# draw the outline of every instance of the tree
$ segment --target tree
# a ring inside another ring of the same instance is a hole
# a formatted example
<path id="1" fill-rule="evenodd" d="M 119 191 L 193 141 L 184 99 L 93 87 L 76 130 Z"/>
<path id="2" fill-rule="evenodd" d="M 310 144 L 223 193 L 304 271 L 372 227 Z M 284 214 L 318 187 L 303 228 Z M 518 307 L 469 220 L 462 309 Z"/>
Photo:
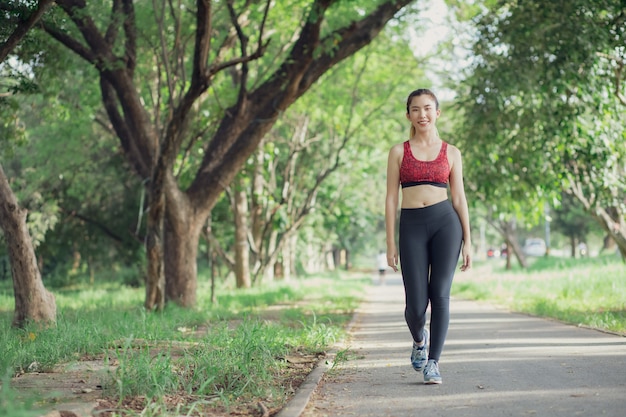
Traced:
<path id="1" fill-rule="evenodd" d="M 319 202 L 319 192 L 328 179 L 348 161 L 354 158 L 354 150 L 349 150 L 349 140 L 358 134 L 363 137 L 363 121 L 373 117 L 387 99 L 379 95 L 390 95 L 394 88 L 375 89 L 383 85 L 391 86 L 399 82 L 394 76 L 389 77 L 389 67 L 382 71 L 388 78 L 375 84 L 359 81 L 365 71 L 371 72 L 367 61 L 384 62 L 385 57 L 371 58 L 369 52 L 334 70 L 309 94 L 301 99 L 282 117 L 277 129 L 273 129 L 264 140 L 265 144 L 250 161 L 250 166 L 238 175 L 249 180 L 240 182 L 247 190 L 249 212 L 233 210 L 235 217 L 241 212 L 249 217 L 250 228 L 241 234 L 235 247 L 236 251 L 250 251 L 251 269 L 253 283 L 260 275 L 271 275 L 277 266 L 285 280 L 296 270 L 296 244 L 297 234 L 311 212 L 321 208 Z M 394 41 L 385 38 L 386 53 Z M 237 225 L 247 225 L 248 221 L 237 221 Z M 357 102 L 362 112 L 356 110 Z"/>
<path id="2" fill-rule="evenodd" d="M 626 155 L 624 120 L 621 86 L 625 77 L 621 66 L 625 33 L 626 12 L 621 1 L 608 0 L 599 2 L 573 1 L 544 2 L 540 1 L 497 1 L 477 18 L 477 32 L 472 51 L 475 57 L 464 84 L 467 89 L 460 102 L 466 113 L 464 130 L 475 151 L 470 155 L 472 175 L 490 185 L 479 183 L 474 186 L 484 192 L 485 200 L 498 205 L 523 205 L 534 210 L 525 210 L 538 216 L 545 202 L 552 203 L 560 198 L 562 191 L 572 194 L 582 203 L 588 213 L 616 240 L 622 254 L 626 256 L 626 223 L 624 219 L 625 168 L 621 162 Z M 529 200 L 537 203 L 529 206 Z"/>
<path id="3" fill-rule="evenodd" d="M 578 245 L 586 242 L 593 221 L 577 199 L 569 194 L 565 194 L 561 200 L 561 205 L 553 210 L 554 216 L 552 224 L 553 229 L 560 232 L 569 239 L 571 257 L 576 257 L 577 249 Z"/>
<path id="4" fill-rule="evenodd" d="M 103 270 L 113 273 L 119 266 L 136 269 L 136 275 L 127 274 L 126 284 L 143 285 L 142 278 L 145 272 L 143 244 L 144 227 L 141 196 L 143 187 L 135 176 L 128 175 L 128 167 L 116 144 L 116 137 L 106 129 L 107 122 L 102 110 L 97 85 L 90 86 L 81 70 L 70 71 L 77 59 L 61 49 L 57 54 L 66 67 L 63 71 L 72 77 L 56 77 L 53 71 L 45 78 L 38 78 L 38 93 L 20 96 L 20 120 L 28 134 L 28 143 L 18 148 L 6 164 L 6 174 L 12 178 L 12 187 L 23 207 L 29 211 L 28 224 L 35 243 L 39 267 L 47 286 L 69 284 L 88 273 L 91 278 Z"/>
<path id="5" fill-rule="evenodd" d="M 295 1 L 287 6 L 270 2 L 214 2 L 206 0 L 181 3 L 179 8 L 169 8 L 165 0 L 150 7 L 127 0 L 112 0 L 107 14 L 105 2 L 86 2 L 82 0 L 56 0 L 55 14 L 40 25 L 49 36 L 72 50 L 98 71 L 103 103 L 129 162 L 142 180 L 146 179 L 150 203 L 147 248 L 149 263 L 146 308 L 160 308 L 166 298 L 188 307 L 195 303 L 197 250 L 199 236 L 209 214 L 222 192 L 276 121 L 279 115 L 301 96 L 328 70 L 369 43 L 410 0 L 371 2 L 364 5 L 331 0 Z M 188 163 L 200 153 L 201 159 L 183 177 L 179 163 Z M 269 37 L 265 29 L 271 24 L 279 32 Z"/>
<path id="6" fill-rule="evenodd" d="M 364 184 L 367 173 L 372 168 L 376 151 L 386 156 L 386 139 L 398 129 L 385 129 L 386 121 L 402 116 L 402 104 L 406 93 L 403 80 L 423 78 L 405 40 L 395 35 L 403 25 L 386 30 L 370 45 L 324 75 L 323 79 L 286 111 L 265 138 L 253 157 L 249 158 L 228 195 L 231 199 L 238 238 L 233 246 L 236 258 L 239 250 L 248 252 L 250 280 L 242 279 L 240 274 L 244 272 L 231 255 L 227 262 L 235 267 L 237 282 L 255 282 L 262 277 L 272 278 L 274 268 L 279 268 L 284 280 L 296 273 L 297 260 L 295 248 L 300 229 L 314 211 L 325 211 L 324 221 L 317 222 L 319 228 L 324 227 L 325 241 L 329 243 L 332 236 L 339 238 L 338 246 L 346 250 L 359 240 L 353 234 L 363 237 L 364 229 L 352 222 L 371 222 L 370 215 L 356 216 L 350 221 L 350 212 L 367 212 L 362 194 L 378 195 L 373 191 L 384 183 L 384 178 L 377 184 Z M 365 191 L 353 202 L 361 207 L 354 208 L 341 202 L 348 197 L 346 189 L 364 187 Z M 345 219 L 339 220 L 335 213 L 339 206 L 345 213 Z M 338 186 L 342 191 L 332 199 L 329 194 Z M 246 195 L 246 203 L 242 205 L 237 196 Z M 379 166 L 384 167 L 384 160 Z"/>
<path id="7" fill-rule="evenodd" d="M 3 169 L 0 164 L 0 224 L 7 242 L 12 273 L 15 302 L 13 325 L 17 327 L 23 327 L 27 322 L 32 321 L 44 324 L 56 322 L 56 304 L 54 296 L 45 289 L 37 263 L 33 243 L 26 224 L 27 211 L 20 207 Z M 52 2 L 51 0 L 40 0 L 33 11 L 22 8 L 20 18 L 7 38 L 0 46 L 0 62 L 1 64 L 41 17 Z"/>

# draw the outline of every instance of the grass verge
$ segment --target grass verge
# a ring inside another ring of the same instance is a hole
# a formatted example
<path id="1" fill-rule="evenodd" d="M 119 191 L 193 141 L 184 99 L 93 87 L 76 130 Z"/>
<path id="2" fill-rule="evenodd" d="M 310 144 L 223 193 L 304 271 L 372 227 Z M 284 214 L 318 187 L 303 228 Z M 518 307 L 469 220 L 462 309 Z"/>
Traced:
<path id="1" fill-rule="evenodd" d="M 504 262 L 500 260 L 491 260 L 477 264 L 469 274 L 460 273 L 456 274 L 453 286 L 453 295 L 462 298 L 487 301 L 504 307 L 511 310 L 554 319 L 573 324 L 586 326 L 626 335 L 626 265 L 614 256 L 578 259 L 562 258 L 535 258 L 527 270 L 515 269 L 508 271 L 504 268 Z"/>
<path id="2" fill-rule="evenodd" d="M 345 334 L 344 328 L 361 299 L 366 284 L 371 278 L 366 274 L 356 275 L 334 275 L 312 277 L 245 290 L 219 288 L 216 305 L 210 303 L 208 282 L 200 279 L 197 309 L 183 309 L 171 304 L 161 313 L 147 313 L 142 307 L 144 290 L 114 285 L 77 288 L 55 292 L 58 309 L 57 327 L 43 330 L 35 327 L 19 330 L 11 329 L 12 299 L 7 288 L 0 290 L 0 371 L 5 377 L 0 392 L 0 417 L 11 407 L 11 415 L 28 415 L 31 410 L 45 410 L 49 400 L 21 395 L 7 383 L 8 378 L 35 372 L 50 373 L 63 363 L 96 360 L 106 364 L 108 371 L 102 380 L 104 416 L 228 415 L 234 413 L 242 415 L 262 407 L 269 412 L 281 409 L 320 356 Z"/>

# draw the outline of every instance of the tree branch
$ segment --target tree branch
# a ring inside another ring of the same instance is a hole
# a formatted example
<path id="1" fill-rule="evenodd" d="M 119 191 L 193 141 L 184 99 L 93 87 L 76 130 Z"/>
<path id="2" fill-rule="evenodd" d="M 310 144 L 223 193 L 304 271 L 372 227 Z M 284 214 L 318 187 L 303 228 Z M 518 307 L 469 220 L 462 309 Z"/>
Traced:
<path id="1" fill-rule="evenodd" d="M 215 251 L 226 264 L 229 270 L 234 270 L 235 262 L 233 258 L 224 249 L 221 245 L 218 239 L 214 236 L 212 232 L 208 231 L 206 234 L 213 250 Z"/>
<path id="2" fill-rule="evenodd" d="M 96 55 L 82 44 L 64 33 L 58 30 L 51 25 L 43 23 L 44 30 L 52 37 L 85 60 L 91 64 L 96 65 Z"/>
<path id="3" fill-rule="evenodd" d="M 141 142 L 134 140 L 133 134 L 130 130 L 128 125 L 119 110 L 117 103 L 115 90 L 111 83 L 103 77 L 100 77 L 100 86 L 102 94 L 103 104 L 124 151 L 131 164 L 140 177 L 144 179 L 150 177 L 152 169 L 148 162 L 138 156 L 142 154 L 142 150 L 136 147 L 141 146 Z M 148 153 L 152 154 L 152 150 Z"/>
<path id="4" fill-rule="evenodd" d="M 118 58 L 113 54 L 111 46 L 107 43 L 104 37 L 100 33 L 94 22 L 85 11 L 86 5 L 85 0 L 57 0 L 57 4 L 61 7 L 72 20 L 79 30 L 93 54 L 94 60 L 92 61 L 96 67 L 101 72 L 111 70 L 111 66 Z M 65 45 L 71 48 L 71 43 Z"/>
<path id="5" fill-rule="evenodd" d="M 118 34 L 118 30 L 121 16 L 121 0 L 112 0 L 112 7 L 110 21 L 105 34 L 105 40 L 107 44 L 114 44 L 116 40 Z"/>
<path id="6" fill-rule="evenodd" d="M 97 221 L 79 213 L 74 210 L 68 210 L 60 206 L 60 211 L 66 213 L 70 217 L 78 219 L 94 226 L 103 232 L 107 236 L 116 242 L 120 243 L 124 240 L 120 236 L 116 234 L 104 224 Z"/>
<path id="7" fill-rule="evenodd" d="M 164 25 L 164 18 L 165 14 L 164 7 L 158 9 L 156 0 L 152 0 L 155 18 L 159 32 L 159 36 L 161 56 L 165 72 L 165 76 L 167 85 L 169 101 L 167 108 L 169 111 L 168 118 L 171 119 L 172 114 L 174 107 L 174 83 L 172 77 L 173 76 L 169 60 L 167 54 L 167 50 L 165 36 L 166 31 Z"/>
<path id="8" fill-rule="evenodd" d="M 137 34 L 134 8 L 132 0 L 123 0 L 123 4 L 124 20 L 123 24 L 125 36 L 125 49 L 126 67 L 131 77 L 133 76 L 136 65 L 137 44 L 136 33 Z"/>
<path id="9" fill-rule="evenodd" d="M 211 0 L 197 0 L 196 25 L 196 39 L 193 60 L 193 67 L 190 91 L 198 90 L 203 92 L 208 86 L 208 80 L 206 76 L 206 71 L 211 39 Z"/>
<path id="10" fill-rule="evenodd" d="M 241 57 L 248 57 L 247 53 L 249 37 L 245 35 L 241 26 L 239 23 L 239 18 L 236 13 L 233 6 L 233 0 L 228 0 L 227 5 L 233 26 L 235 29 L 240 42 Z M 271 0 L 267 0 L 266 3 L 263 16 L 260 27 L 258 31 L 258 41 L 257 50 L 253 55 L 259 54 L 259 58 L 262 55 L 269 41 L 264 46 L 263 42 L 264 30 L 267 17 L 270 8 Z M 238 101 L 243 102 L 247 92 L 248 74 L 249 73 L 248 60 L 244 60 L 241 64 L 241 78 L 239 82 L 239 96 Z"/>
<path id="11" fill-rule="evenodd" d="M 37 7 L 33 13 L 26 20 L 19 22 L 17 26 L 7 40 L 0 45 L 0 62 L 4 61 L 8 55 L 25 36 L 28 31 L 36 24 L 52 4 L 54 0 L 39 0 Z"/>

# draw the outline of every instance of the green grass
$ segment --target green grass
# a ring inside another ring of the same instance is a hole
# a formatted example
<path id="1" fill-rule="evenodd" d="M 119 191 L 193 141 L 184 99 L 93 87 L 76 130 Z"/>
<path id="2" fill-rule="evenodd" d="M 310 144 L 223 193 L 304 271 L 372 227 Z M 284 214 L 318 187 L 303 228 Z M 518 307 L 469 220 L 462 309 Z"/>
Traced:
<path id="1" fill-rule="evenodd" d="M 160 416 L 173 414 L 194 415 L 213 410 L 227 410 L 259 402 L 278 408 L 288 399 L 290 369 L 286 360 L 290 355 L 307 355 L 313 358 L 344 336 L 344 328 L 361 299 L 365 287 L 371 278 L 369 272 L 361 275 L 325 275 L 243 290 L 220 286 L 217 291 L 217 304 L 210 304 L 208 279 L 199 276 L 198 305 L 193 309 L 183 309 L 171 304 L 163 312 L 147 313 L 142 306 L 145 290 L 113 284 L 76 286 L 70 289 L 54 290 L 58 308 L 57 326 L 42 330 L 35 326 L 20 330 L 11 328 L 13 301 L 10 283 L 0 283 L 0 373 L 3 382 L 0 391 L 0 416 L 39 415 L 31 411 L 45 407 L 45 399 L 28 397 L 16 392 L 8 383 L 10 376 L 35 369 L 46 373 L 59 364 L 93 358 L 105 360 L 117 366 L 102 381 L 106 393 L 121 410 L 133 399 L 144 398 L 143 410 L 124 415 Z M 626 265 L 614 257 L 584 259 L 546 258 L 534 259 L 527 270 L 506 271 L 502 260 L 478 262 L 469 273 L 456 273 L 453 291 L 454 296 L 487 301 L 517 311 L 626 334 Z M 175 395 L 185 400 L 174 405 L 165 400 Z M 340 352 L 336 359 L 340 363 L 345 352 Z"/>
<path id="2" fill-rule="evenodd" d="M 457 297 L 488 301 L 515 311 L 551 318 L 578 325 L 583 325 L 626 335 L 626 265 L 614 256 L 581 259 L 561 258 L 535 258 L 527 270 L 516 268 L 510 271 L 504 269 L 503 261 L 495 260 L 477 264 L 473 271 L 468 274 L 457 273 L 453 287 L 453 294 Z"/>
<path id="3" fill-rule="evenodd" d="M 42 372 L 50 371 L 58 364 L 96 357 L 119 365 L 103 381 L 105 393 L 121 405 L 132 398 L 144 396 L 152 411 L 144 411 L 143 415 L 164 415 L 164 398 L 173 395 L 189 399 L 181 413 L 202 410 L 213 407 L 229 408 L 237 405 L 259 401 L 280 406 L 287 399 L 289 387 L 282 384 L 291 372 L 285 359 L 290 355 L 307 355 L 313 358 L 344 336 L 344 328 L 361 299 L 369 274 L 357 276 L 331 275 L 313 277 L 244 290 L 218 288 L 216 305 L 210 303 L 208 281 L 203 277 L 199 277 L 198 306 L 193 309 L 185 309 L 169 304 L 163 312 L 148 313 L 142 307 L 144 290 L 109 284 L 54 291 L 58 312 L 57 325 L 46 330 L 34 326 L 21 330 L 10 328 L 13 312 L 13 299 L 9 287 L 0 287 L 0 374 L 6 377 L 0 389 L 0 417 L 10 402 L 13 414 L 19 409 L 11 399 L 16 395 L 6 383 L 8 377 L 35 369 Z M 27 412 L 31 407 L 24 398 L 23 410 Z"/>

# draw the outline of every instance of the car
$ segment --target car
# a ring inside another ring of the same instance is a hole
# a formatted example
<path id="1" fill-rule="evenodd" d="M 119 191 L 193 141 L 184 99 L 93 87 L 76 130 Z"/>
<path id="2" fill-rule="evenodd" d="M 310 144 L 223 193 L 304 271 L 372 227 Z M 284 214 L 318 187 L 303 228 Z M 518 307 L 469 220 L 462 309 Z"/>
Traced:
<path id="1" fill-rule="evenodd" d="M 545 256 L 547 251 L 547 247 L 545 241 L 539 238 L 530 238 L 525 240 L 522 250 L 525 256 L 538 257 Z"/>

